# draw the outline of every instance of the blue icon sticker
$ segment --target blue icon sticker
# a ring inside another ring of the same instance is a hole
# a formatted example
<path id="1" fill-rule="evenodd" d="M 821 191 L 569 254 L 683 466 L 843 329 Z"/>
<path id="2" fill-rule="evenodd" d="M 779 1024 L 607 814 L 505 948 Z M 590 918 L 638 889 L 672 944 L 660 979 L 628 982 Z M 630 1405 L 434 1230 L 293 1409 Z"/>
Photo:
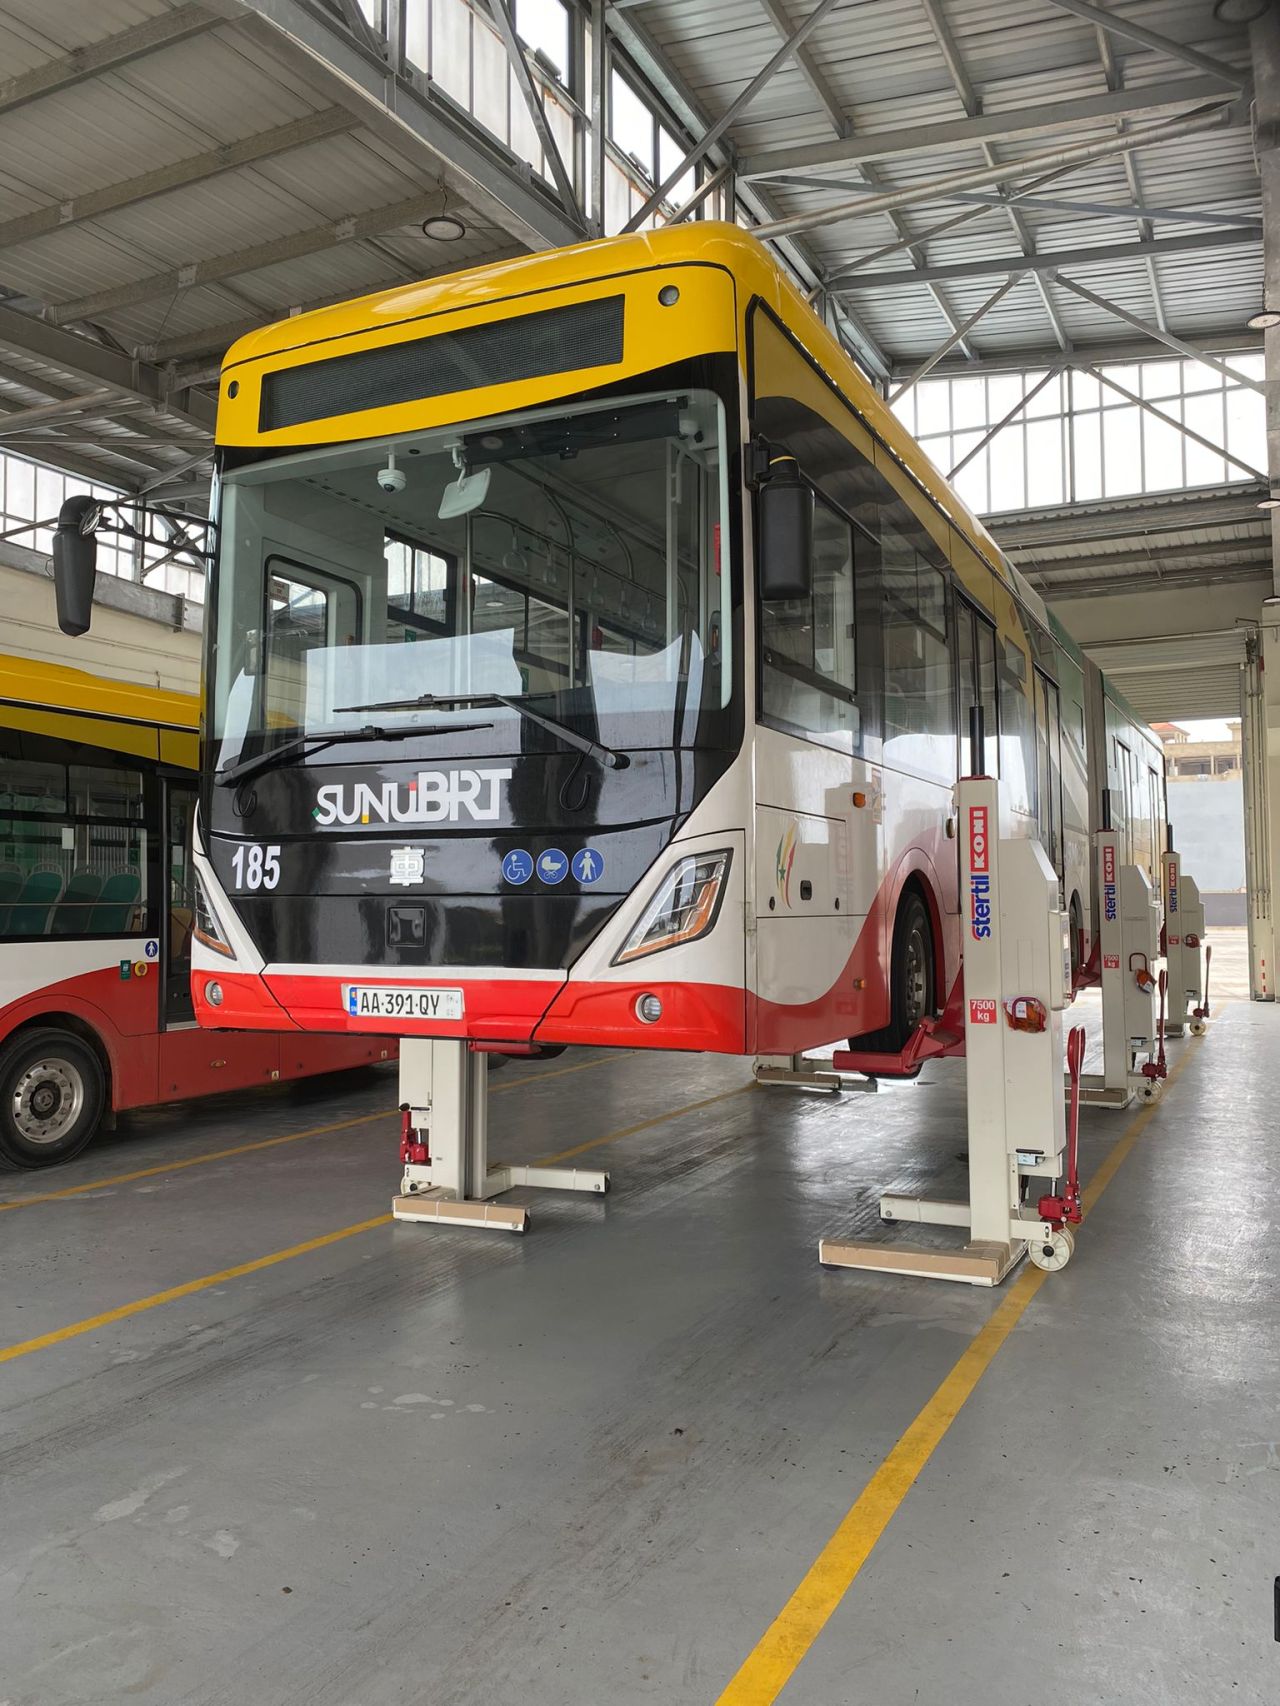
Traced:
<path id="1" fill-rule="evenodd" d="M 502 875 L 507 882 L 516 885 L 522 885 L 529 881 L 533 873 L 533 861 L 529 853 L 522 849 L 513 849 L 506 854 L 502 862 Z"/>
<path id="2" fill-rule="evenodd" d="M 560 850 L 552 848 L 544 851 L 537 859 L 537 872 L 542 881 L 548 884 L 559 884 L 567 874 L 570 862 Z"/>
<path id="3" fill-rule="evenodd" d="M 148 940 L 145 945 L 144 951 L 146 959 L 154 959 L 158 957 L 158 942 L 154 940 Z"/>
<path id="4" fill-rule="evenodd" d="M 598 882 L 603 875 L 604 869 L 604 861 L 600 854 L 589 848 L 581 850 L 573 856 L 571 864 L 573 874 L 578 883 L 583 886 L 591 886 Z"/>

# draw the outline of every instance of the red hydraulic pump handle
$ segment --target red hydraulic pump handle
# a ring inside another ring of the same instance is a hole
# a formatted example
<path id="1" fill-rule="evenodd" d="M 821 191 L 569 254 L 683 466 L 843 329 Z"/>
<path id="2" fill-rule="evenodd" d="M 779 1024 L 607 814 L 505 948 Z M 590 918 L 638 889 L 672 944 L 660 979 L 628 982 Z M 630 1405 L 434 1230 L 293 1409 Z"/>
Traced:
<path id="1" fill-rule="evenodd" d="M 1203 1004 L 1193 1009 L 1193 1016 L 1198 1019 L 1206 1019 L 1210 1017 L 1209 990 L 1212 949 L 1211 943 L 1205 945 L 1205 976 L 1204 981 Z"/>
<path id="2" fill-rule="evenodd" d="M 1065 1221 L 1077 1225 L 1082 1219 L 1079 1179 L 1078 1144 L 1081 1081 L 1086 1039 L 1085 1028 L 1077 1026 L 1070 1030 L 1067 1043 L 1067 1066 L 1069 1082 L 1069 1095 L 1067 1115 L 1067 1169 L 1062 1194 L 1041 1196 L 1038 1203 L 1038 1212 L 1042 1219 L 1060 1227 Z"/>

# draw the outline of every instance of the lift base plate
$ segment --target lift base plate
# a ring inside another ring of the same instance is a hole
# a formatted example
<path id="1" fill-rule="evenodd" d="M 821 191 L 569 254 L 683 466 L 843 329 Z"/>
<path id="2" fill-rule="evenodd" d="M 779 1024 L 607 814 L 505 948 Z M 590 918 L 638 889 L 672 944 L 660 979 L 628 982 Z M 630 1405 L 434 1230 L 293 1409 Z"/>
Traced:
<path id="1" fill-rule="evenodd" d="M 974 1242 L 956 1251 L 884 1242 L 847 1242 L 825 1239 L 819 1243 L 819 1261 L 824 1266 L 883 1271 L 929 1278 L 945 1279 L 978 1286 L 993 1287 L 999 1285 L 1027 1251 L 1024 1243 Z"/>

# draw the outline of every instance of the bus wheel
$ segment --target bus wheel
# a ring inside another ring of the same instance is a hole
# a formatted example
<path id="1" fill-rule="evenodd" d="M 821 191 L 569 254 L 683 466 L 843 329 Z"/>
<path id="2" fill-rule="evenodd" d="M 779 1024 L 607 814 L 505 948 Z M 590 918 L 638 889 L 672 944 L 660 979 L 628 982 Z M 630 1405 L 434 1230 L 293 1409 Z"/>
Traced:
<path id="1" fill-rule="evenodd" d="M 911 889 L 904 898 L 895 922 L 891 966 L 891 1016 L 888 1031 L 891 1048 L 897 1050 L 903 1047 L 921 1019 L 935 1012 L 935 968 L 932 930 L 926 905 L 919 893 Z"/>
<path id="2" fill-rule="evenodd" d="M 22 1033 L 0 1051 L 0 1168 L 39 1168 L 69 1160 L 80 1152 L 94 1134 L 106 1105 L 106 1082 L 101 1062 L 89 1046 L 67 1031 L 44 1029 Z"/>

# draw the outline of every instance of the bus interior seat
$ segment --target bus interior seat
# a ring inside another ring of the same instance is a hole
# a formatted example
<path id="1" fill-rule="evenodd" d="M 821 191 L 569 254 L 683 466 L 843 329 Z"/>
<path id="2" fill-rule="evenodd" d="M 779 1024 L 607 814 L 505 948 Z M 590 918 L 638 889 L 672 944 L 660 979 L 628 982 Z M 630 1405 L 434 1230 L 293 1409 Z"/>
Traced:
<path id="1" fill-rule="evenodd" d="M 5 933 L 10 936 L 35 936 L 47 933 L 50 917 L 64 889 L 64 879 L 61 872 L 53 869 L 35 869 L 26 876 L 19 894 L 8 910 Z"/>
<path id="2" fill-rule="evenodd" d="M 86 867 L 78 867 L 72 874 L 53 917 L 51 933 L 57 935 L 78 935 L 88 931 L 93 903 L 99 898 L 104 880 L 100 874 Z"/>
<path id="3" fill-rule="evenodd" d="M 89 933 L 121 935 L 131 933 L 135 908 L 140 896 L 140 878 L 137 870 L 112 873 L 106 878 L 97 901 L 90 910 L 88 926 Z"/>

